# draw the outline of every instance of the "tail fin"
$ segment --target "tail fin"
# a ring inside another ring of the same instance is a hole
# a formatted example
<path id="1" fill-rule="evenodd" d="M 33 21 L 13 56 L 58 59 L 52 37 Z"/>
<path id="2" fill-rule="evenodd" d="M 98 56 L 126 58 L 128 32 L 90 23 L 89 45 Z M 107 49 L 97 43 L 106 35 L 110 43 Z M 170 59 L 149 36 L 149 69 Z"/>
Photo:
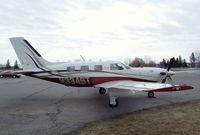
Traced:
<path id="1" fill-rule="evenodd" d="M 52 65 L 54 63 L 49 62 L 42 58 L 42 57 L 31 45 L 27 40 L 22 37 L 12 37 L 14 38 L 10 38 L 10 40 L 15 51 L 23 68 L 23 69 L 27 70 L 25 69 L 31 69 L 36 68 L 44 70 L 47 70 L 46 66 Z"/>

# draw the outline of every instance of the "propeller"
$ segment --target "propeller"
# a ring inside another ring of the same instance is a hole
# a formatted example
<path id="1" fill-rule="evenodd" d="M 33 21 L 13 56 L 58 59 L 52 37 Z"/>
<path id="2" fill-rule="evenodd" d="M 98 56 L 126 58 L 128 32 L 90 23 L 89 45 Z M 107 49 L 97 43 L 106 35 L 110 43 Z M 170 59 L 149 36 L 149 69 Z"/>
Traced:
<path id="1" fill-rule="evenodd" d="M 174 57 L 170 59 L 170 62 L 168 66 L 167 70 L 169 73 L 169 71 L 174 63 L 175 62 L 175 58 Z"/>
<path id="2" fill-rule="evenodd" d="M 175 60 L 174 56 L 172 59 L 171 57 L 169 64 L 167 68 L 166 75 L 166 76 L 162 81 L 162 83 L 165 83 L 167 79 L 171 81 L 172 81 L 171 75 L 175 74 L 170 71 L 170 70 L 175 61 Z"/>

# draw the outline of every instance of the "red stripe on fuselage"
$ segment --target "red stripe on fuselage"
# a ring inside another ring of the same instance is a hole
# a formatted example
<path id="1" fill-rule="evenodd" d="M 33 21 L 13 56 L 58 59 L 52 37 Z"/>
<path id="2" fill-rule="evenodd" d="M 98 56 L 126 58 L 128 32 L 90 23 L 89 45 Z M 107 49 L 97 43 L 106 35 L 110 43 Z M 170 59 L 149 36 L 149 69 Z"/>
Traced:
<path id="1" fill-rule="evenodd" d="M 31 75 L 31 77 L 33 77 L 44 80 L 53 82 L 61 84 L 68 86 L 79 87 L 92 87 L 98 84 L 102 84 L 103 83 L 112 81 L 127 80 L 137 81 L 144 82 L 156 82 L 151 80 L 146 80 L 137 78 L 123 77 L 67 77 L 59 78 L 43 77 L 39 77 L 35 75 Z"/>

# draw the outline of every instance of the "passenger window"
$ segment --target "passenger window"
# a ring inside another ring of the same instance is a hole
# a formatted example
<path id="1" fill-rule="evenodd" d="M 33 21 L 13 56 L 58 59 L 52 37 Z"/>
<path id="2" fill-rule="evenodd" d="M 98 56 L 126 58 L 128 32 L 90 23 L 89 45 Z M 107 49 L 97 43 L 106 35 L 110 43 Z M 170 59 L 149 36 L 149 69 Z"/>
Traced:
<path id="1" fill-rule="evenodd" d="M 85 66 L 81 66 L 81 71 L 88 71 L 89 70 L 89 66 L 87 65 L 83 65 Z"/>
<path id="2" fill-rule="evenodd" d="M 67 71 L 75 71 L 75 66 L 69 66 L 71 67 L 67 67 Z"/>
<path id="3" fill-rule="evenodd" d="M 94 68 L 94 70 L 98 71 L 102 71 L 103 70 L 103 66 L 101 65 L 95 65 Z"/>

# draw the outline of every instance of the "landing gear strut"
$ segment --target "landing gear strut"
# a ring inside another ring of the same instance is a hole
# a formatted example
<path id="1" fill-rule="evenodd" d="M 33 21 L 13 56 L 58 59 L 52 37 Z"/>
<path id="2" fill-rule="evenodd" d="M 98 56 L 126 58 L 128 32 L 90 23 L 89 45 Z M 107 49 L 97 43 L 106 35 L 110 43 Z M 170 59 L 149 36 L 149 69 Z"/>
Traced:
<path id="1" fill-rule="evenodd" d="M 155 92 L 150 91 L 152 92 L 148 92 L 148 97 L 151 98 L 155 98 L 154 93 Z"/>
<path id="2" fill-rule="evenodd" d="M 117 107 L 119 105 L 119 101 L 118 101 L 117 97 L 110 97 L 109 104 L 110 107 Z"/>
<path id="3" fill-rule="evenodd" d="M 104 88 L 100 88 L 99 90 L 99 94 L 102 95 L 104 95 L 106 93 L 106 89 Z"/>

